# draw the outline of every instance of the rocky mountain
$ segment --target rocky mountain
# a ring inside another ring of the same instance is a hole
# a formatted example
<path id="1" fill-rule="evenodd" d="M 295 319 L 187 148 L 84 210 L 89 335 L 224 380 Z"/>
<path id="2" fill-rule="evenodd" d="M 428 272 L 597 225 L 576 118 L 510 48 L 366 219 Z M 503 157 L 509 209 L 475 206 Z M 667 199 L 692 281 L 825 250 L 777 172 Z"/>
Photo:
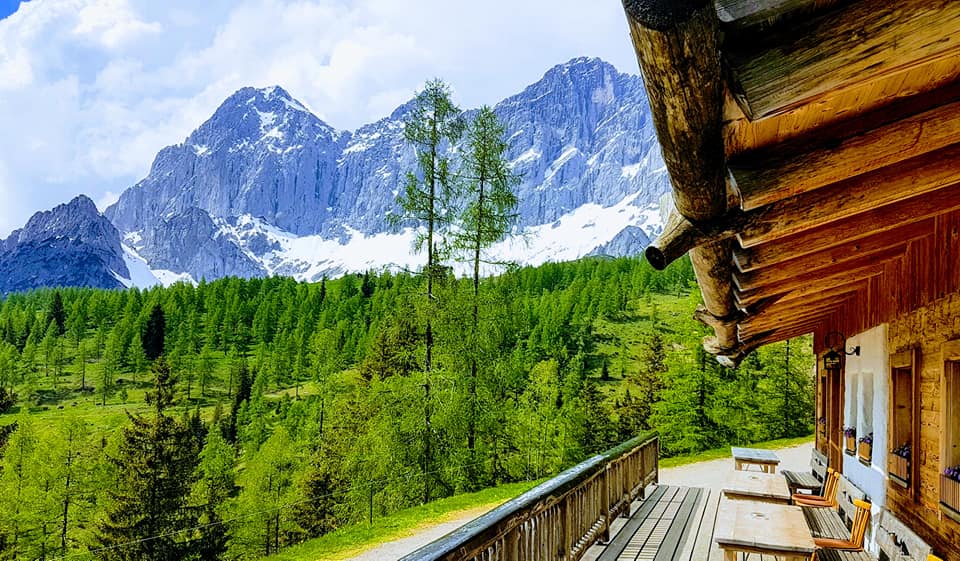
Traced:
<path id="1" fill-rule="evenodd" d="M 111 287 L 236 276 L 290 275 L 306 281 L 370 268 L 419 266 L 423 257 L 412 254 L 413 229 L 391 227 L 387 217 L 398 208 L 396 200 L 407 171 L 415 169 L 415 155 L 403 139 L 403 121 L 412 105 L 409 101 L 384 119 L 350 132 L 333 129 L 280 87 L 242 89 L 227 98 L 213 115 L 180 144 L 164 148 L 157 155 L 146 178 L 126 190 L 102 216 L 85 196 L 32 218 L 26 227 L 0 243 L 0 293 L 40 286 L 75 285 Z M 660 197 L 669 190 L 669 181 L 658 147 L 641 77 L 622 73 L 599 59 L 578 58 L 548 70 L 540 80 L 493 107 L 506 127 L 509 142 L 508 159 L 523 179 L 518 187 L 519 219 L 513 235 L 490 250 L 492 259 L 532 264 L 597 255 L 637 255 L 661 229 Z"/>
<path id="2" fill-rule="evenodd" d="M 397 209 L 396 199 L 405 173 L 415 167 L 414 155 L 403 139 L 403 122 L 411 103 L 403 104 L 388 117 L 352 132 L 338 131 L 322 121 L 280 87 L 261 89 L 243 88 L 228 98 L 215 113 L 181 144 L 164 148 L 157 156 L 147 177 L 126 191 L 106 213 L 131 247 L 153 267 L 199 278 L 285 274 L 308 280 L 352 270 L 388 265 L 417 266 L 420 258 L 410 254 L 411 230 L 392 231 L 386 218 Z M 572 259 L 599 251 L 621 255 L 638 253 L 659 230 L 658 200 L 669 187 L 640 77 L 621 73 L 600 59 L 579 58 L 550 69 L 539 81 L 494 107 L 506 127 L 510 145 L 508 157 L 521 176 L 518 233 L 525 233 L 525 243 L 505 242 L 492 251 L 497 257 L 531 263 L 554 259 Z"/>
<path id="3" fill-rule="evenodd" d="M 60 205 L 51 210 L 35 214 L 22 229 L 14 231 L 7 239 L 0 241 L 0 294 L 48 286 L 88 286 L 104 288 L 118 288 L 126 285 L 131 275 L 125 260 L 118 231 L 98 210 L 90 199 L 81 195 L 66 204 Z"/>

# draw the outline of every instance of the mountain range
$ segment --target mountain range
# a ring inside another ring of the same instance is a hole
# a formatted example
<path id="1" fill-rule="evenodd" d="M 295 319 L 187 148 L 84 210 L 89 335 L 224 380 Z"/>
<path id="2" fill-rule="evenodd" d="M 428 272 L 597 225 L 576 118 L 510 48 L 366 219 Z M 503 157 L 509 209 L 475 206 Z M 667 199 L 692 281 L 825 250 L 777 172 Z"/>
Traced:
<path id="1" fill-rule="evenodd" d="M 403 139 L 403 123 L 413 104 L 404 103 L 389 116 L 351 132 L 332 128 L 279 86 L 260 89 L 246 87 L 234 93 L 182 143 L 161 149 L 145 178 L 129 188 L 101 214 L 86 196 L 33 216 L 25 227 L 0 242 L 0 294 L 42 286 L 82 285 L 106 288 L 236 276 L 289 275 L 306 281 L 374 268 L 417 268 L 423 259 L 412 251 L 413 229 L 392 227 L 388 217 L 398 209 L 397 199 L 406 173 L 415 168 L 415 154 Z M 490 251 L 494 258 L 529 264 L 575 259 L 587 255 L 630 255 L 639 253 L 661 229 L 660 199 L 669 189 L 669 180 L 659 150 L 641 77 L 619 72 L 599 59 L 578 58 L 549 69 L 541 79 L 493 107 L 507 130 L 508 158 L 514 171 L 520 175 L 518 218 L 513 234 Z"/>

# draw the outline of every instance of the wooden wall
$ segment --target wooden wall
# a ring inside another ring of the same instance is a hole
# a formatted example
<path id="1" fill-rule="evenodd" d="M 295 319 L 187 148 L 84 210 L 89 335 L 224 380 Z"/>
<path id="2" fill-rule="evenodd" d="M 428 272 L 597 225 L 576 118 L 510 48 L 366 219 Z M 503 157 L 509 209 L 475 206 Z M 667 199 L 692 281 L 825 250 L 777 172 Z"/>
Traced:
<path id="1" fill-rule="evenodd" d="M 914 457 L 918 464 L 917 493 L 912 489 L 904 489 L 892 483 L 887 488 L 887 508 L 933 546 L 935 551 L 949 561 L 960 561 L 960 525 L 940 512 L 939 504 L 941 433 L 941 377 L 943 369 L 942 347 L 945 342 L 960 338 L 960 293 L 954 293 L 892 321 L 888 330 L 889 348 L 892 353 L 919 348 L 919 377 L 914 383 L 919 383 L 920 395 L 920 440 L 914 451 Z M 935 261 L 926 263 L 928 268 L 940 267 Z"/>

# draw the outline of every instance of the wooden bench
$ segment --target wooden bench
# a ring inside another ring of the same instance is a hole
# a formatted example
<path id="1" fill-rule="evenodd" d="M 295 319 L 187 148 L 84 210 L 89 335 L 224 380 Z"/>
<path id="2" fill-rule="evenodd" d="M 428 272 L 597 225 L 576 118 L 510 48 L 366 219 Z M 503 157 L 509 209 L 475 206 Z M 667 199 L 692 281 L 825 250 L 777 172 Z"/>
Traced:
<path id="1" fill-rule="evenodd" d="M 837 497 L 838 509 L 826 508 L 815 508 L 807 507 L 803 508 L 804 515 L 813 536 L 817 538 L 845 539 L 849 537 L 849 533 L 856 511 L 855 500 L 866 500 L 866 494 L 854 485 L 846 477 L 840 476 Z"/>
<path id="2" fill-rule="evenodd" d="M 891 561 L 926 561 L 932 552 L 930 546 L 885 508 L 879 517 L 875 540 L 881 552 Z"/>
<path id="3" fill-rule="evenodd" d="M 939 559 L 932 555 L 930 546 L 887 510 L 883 509 L 879 516 L 876 533 L 876 542 L 881 553 L 881 558 L 890 561 L 929 561 Z M 816 552 L 816 556 L 819 561 L 878 561 L 875 557 L 863 551 L 846 551 L 827 549 L 821 549 Z"/>
<path id="4" fill-rule="evenodd" d="M 809 491 L 813 494 L 820 494 L 826 478 L 828 463 L 828 458 L 818 450 L 815 447 L 812 451 L 810 460 L 811 472 L 805 472 L 785 470 L 782 473 L 786 479 L 791 495 L 802 489 Z"/>

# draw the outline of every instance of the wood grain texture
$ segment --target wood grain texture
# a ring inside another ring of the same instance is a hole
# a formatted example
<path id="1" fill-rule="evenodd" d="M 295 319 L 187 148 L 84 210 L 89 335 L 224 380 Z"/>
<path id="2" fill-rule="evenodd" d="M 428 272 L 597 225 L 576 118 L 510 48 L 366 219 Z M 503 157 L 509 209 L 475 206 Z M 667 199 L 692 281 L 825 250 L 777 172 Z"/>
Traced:
<path id="1" fill-rule="evenodd" d="M 955 186 L 938 191 L 931 196 L 924 195 L 914 196 L 897 203 L 846 218 L 840 221 L 807 230 L 766 243 L 747 248 L 734 247 L 734 261 L 738 270 L 746 272 L 773 265 L 802 256 L 824 251 L 834 247 L 888 231 L 906 224 L 916 223 L 938 215 L 943 215 L 960 209 L 960 187 Z M 938 239 L 948 234 L 944 232 L 937 235 Z"/>
<path id="2" fill-rule="evenodd" d="M 856 283 L 884 273 L 885 263 L 870 263 L 856 268 L 833 271 L 828 275 L 816 275 L 812 278 L 803 279 L 806 282 L 786 282 L 781 285 L 775 285 L 746 293 L 738 293 L 737 299 L 741 306 L 750 305 L 764 298 L 777 294 L 788 293 L 797 292 L 796 297 L 800 298 L 828 290 L 834 287 Z"/>
<path id="3" fill-rule="evenodd" d="M 896 2 L 881 0 L 863 0 L 850 4 L 847 8 L 802 21 L 785 32 L 781 30 L 725 49 L 724 54 L 732 76 L 734 95 L 747 116 L 753 119 L 777 113 L 810 101 L 818 96 L 907 70 L 938 59 L 955 55 L 960 46 L 960 4 L 952 0 L 903 0 Z"/>
<path id="4" fill-rule="evenodd" d="M 674 203 L 678 212 L 695 225 L 707 223 L 725 214 L 728 204 L 725 170 L 725 153 L 722 135 L 723 83 L 720 64 L 718 23 L 712 1 L 705 4 L 685 19 L 666 29 L 651 29 L 627 10 L 628 25 L 641 69 L 662 154 L 673 185 Z M 731 245 L 726 241 L 697 247 L 689 253 L 703 294 L 705 306 L 714 317 L 725 320 L 735 314 L 730 277 Z M 730 327 L 717 329 L 714 346 L 722 350 L 737 347 L 736 330 Z"/>
<path id="5" fill-rule="evenodd" d="M 741 247 L 748 247 L 844 219 L 916 196 L 960 184 L 960 144 L 954 144 L 945 148 L 919 156 L 892 166 L 860 175 L 811 192 L 803 193 L 746 213 L 738 230 Z"/>
<path id="6" fill-rule="evenodd" d="M 754 209 L 797 194 L 809 191 L 861 174 L 883 168 L 919 155 L 948 146 L 960 139 L 960 100 L 853 135 L 836 136 L 825 130 L 815 143 L 780 144 L 775 150 L 765 150 L 743 155 L 731 161 L 729 165 L 730 171 L 741 197 L 741 207 L 745 210 Z"/>
<path id="7" fill-rule="evenodd" d="M 822 10 L 838 3 L 841 0 L 716 0 L 717 14 L 723 30 L 728 33 L 744 34 L 782 25 Z"/>
<path id="8" fill-rule="evenodd" d="M 915 239 L 934 235 L 934 220 L 931 218 L 887 231 L 878 233 L 815 253 L 779 262 L 776 267 L 768 267 L 750 272 L 736 274 L 737 286 L 740 291 L 746 291 L 788 280 L 793 277 L 831 268 L 843 267 L 853 261 L 860 259 L 869 259 L 872 254 L 880 255 L 883 251 Z"/>

